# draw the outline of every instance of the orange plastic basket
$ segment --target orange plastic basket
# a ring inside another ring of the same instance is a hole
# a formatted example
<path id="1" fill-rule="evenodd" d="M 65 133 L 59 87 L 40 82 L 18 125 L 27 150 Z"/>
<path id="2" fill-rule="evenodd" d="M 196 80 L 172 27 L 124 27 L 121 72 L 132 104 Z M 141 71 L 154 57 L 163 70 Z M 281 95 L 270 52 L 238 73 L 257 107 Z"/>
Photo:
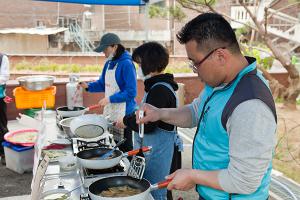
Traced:
<path id="1" fill-rule="evenodd" d="M 39 91 L 30 91 L 26 90 L 21 87 L 16 87 L 13 91 L 13 93 L 15 97 L 16 108 L 19 109 L 23 109 L 40 108 L 44 105 L 44 101 L 46 101 L 46 107 L 49 108 L 53 108 L 55 104 L 56 85 L 51 87 L 45 90 Z"/>

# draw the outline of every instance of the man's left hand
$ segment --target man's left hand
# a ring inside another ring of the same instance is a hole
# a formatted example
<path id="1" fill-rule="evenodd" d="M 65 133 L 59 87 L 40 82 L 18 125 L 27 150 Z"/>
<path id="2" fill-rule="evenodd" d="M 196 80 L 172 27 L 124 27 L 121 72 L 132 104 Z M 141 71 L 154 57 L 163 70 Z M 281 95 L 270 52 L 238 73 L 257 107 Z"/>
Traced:
<path id="1" fill-rule="evenodd" d="M 189 190 L 195 187 L 196 183 L 194 182 L 195 172 L 197 171 L 190 169 L 180 169 L 178 170 L 166 177 L 166 179 L 173 179 L 169 184 L 167 188 L 169 190 L 174 190 L 172 189 L 187 191 L 185 190 Z"/>
<path id="2" fill-rule="evenodd" d="M 105 106 L 110 103 L 109 97 L 106 97 L 104 98 L 99 101 L 99 105 L 101 106 Z"/>

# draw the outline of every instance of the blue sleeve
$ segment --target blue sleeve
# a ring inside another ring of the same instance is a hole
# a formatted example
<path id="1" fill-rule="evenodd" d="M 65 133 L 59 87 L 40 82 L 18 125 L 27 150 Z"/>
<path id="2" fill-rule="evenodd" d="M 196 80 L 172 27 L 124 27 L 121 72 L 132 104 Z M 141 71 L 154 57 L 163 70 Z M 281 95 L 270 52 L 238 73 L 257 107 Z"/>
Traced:
<path id="1" fill-rule="evenodd" d="M 117 75 L 116 73 L 116 80 L 121 79 L 123 84 L 118 86 L 121 88 L 120 91 L 111 96 L 110 97 L 110 102 L 113 103 L 118 103 L 125 102 L 136 97 L 137 93 L 137 84 L 135 67 L 131 60 L 125 60 L 120 67 L 120 71 Z M 119 81 L 117 81 L 118 83 L 119 85 Z"/>
<path id="2" fill-rule="evenodd" d="M 106 62 L 105 64 L 100 77 L 97 81 L 91 82 L 88 84 L 88 92 L 104 92 L 105 90 L 105 78 L 106 70 L 108 66 L 108 65 Z"/>

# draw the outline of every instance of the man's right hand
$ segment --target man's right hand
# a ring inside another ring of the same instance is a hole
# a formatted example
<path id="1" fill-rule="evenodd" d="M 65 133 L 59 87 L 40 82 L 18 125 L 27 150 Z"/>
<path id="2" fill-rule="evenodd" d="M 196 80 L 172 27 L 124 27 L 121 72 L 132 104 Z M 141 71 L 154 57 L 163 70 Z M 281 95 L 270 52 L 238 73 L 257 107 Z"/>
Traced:
<path id="1" fill-rule="evenodd" d="M 77 86 L 78 89 L 81 87 L 85 89 L 88 88 L 88 84 L 85 82 L 79 82 Z"/>
<path id="2" fill-rule="evenodd" d="M 139 108 L 139 109 L 136 114 L 136 123 L 139 124 L 151 122 L 155 122 L 159 120 L 160 120 L 160 109 L 157 108 L 149 104 L 145 103 Z M 140 119 L 139 118 L 139 113 L 142 109 L 144 112 L 144 117 Z"/>

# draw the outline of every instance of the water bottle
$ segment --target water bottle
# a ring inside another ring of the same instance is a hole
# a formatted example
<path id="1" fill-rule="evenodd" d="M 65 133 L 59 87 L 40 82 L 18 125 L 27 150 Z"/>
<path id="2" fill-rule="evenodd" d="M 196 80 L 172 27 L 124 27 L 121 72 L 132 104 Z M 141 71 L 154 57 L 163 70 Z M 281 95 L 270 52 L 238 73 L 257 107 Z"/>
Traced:
<path id="1" fill-rule="evenodd" d="M 83 106 L 83 91 L 82 87 L 77 88 L 78 83 L 79 79 L 79 75 L 70 75 L 69 78 L 69 83 L 66 84 L 66 90 L 67 96 L 66 94 L 67 102 L 67 106 L 69 110 L 73 110 L 75 108 L 73 107 Z"/>

